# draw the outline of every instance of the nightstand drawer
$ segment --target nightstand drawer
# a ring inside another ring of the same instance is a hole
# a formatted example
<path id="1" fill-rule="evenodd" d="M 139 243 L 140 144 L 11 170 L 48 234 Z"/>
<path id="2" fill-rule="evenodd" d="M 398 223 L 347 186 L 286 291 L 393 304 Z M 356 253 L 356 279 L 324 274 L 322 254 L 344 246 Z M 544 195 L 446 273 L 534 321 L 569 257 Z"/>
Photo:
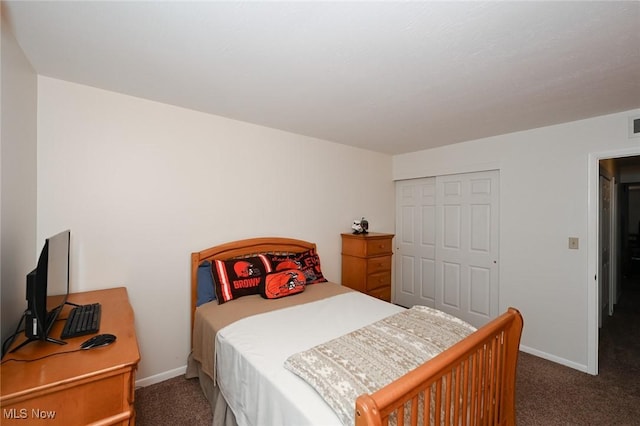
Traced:
<path id="1" fill-rule="evenodd" d="M 391 298 L 391 288 L 389 287 L 381 287 L 381 288 L 373 290 L 368 292 L 369 295 L 385 301 L 390 302 Z"/>
<path id="2" fill-rule="evenodd" d="M 387 255 L 392 255 L 392 235 L 382 234 L 375 234 L 360 234 L 359 235 L 343 234 L 342 254 L 347 255 L 361 257 L 368 257 L 389 254 Z"/>
<path id="3" fill-rule="evenodd" d="M 380 287 L 387 286 L 391 285 L 391 271 L 384 271 L 386 272 L 381 272 L 373 274 L 367 275 L 367 282 L 366 287 L 367 291 L 375 289 Z"/>
<path id="4" fill-rule="evenodd" d="M 391 271 L 391 256 L 381 256 L 367 259 L 367 269 L 368 273 L 375 273 L 385 271 Z"/>
<path id="5" fill-rule="evenodd" d="M 378 239 L 370 240 L 366 241 L 366 256 L 373 256 L 383 254 L 391 254 L 392 252 L 391 239 L 386 238 L 384 239 Z"/>

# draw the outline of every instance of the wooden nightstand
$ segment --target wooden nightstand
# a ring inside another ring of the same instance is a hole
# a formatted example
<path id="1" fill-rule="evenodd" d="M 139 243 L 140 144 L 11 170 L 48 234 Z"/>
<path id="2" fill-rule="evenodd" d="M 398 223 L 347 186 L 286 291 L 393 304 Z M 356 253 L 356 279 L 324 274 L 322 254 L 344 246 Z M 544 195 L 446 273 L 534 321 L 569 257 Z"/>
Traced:
<path id="1" fill-rule="evenodd" d="M 111 289 L 70 294 L 68 301 L 79 304 L 102 303 L 100 334 L 106 333 L 115 334 L 118 340 L 107 346 L 86 350 L 78 350 L 81 343 L 94 335 L 88 335 L 67 339 L 68 344 L 60 345 L 38 341 L 32 342 L 13 353 L 7 353 L 0 368 L 1 380 L 0 403 L 2 414 L 1 425 L 30 424 L 44 418 L 43 425 L 84 425 L 96 423 L 102 425 L 135 425 L 134 398 L 135 373 L 140 357 L 134 326 L 134 316 L 125 287 Z M 50 335 L 59 338 L 65 321 L 58 321 L 54 326 Z M 65 306 L 60 318 L 66 318 L 71 307 Z M 13 348 L 24 340 L 23 335 L 14 341 Z M 10 360 L 34 360 L 28 362 Z"/>
<path id="2" fill-rule="evenodd" d="M 394 235 L 379 233 L 353 234 L 343 233 L 342 238 L 342 284 L 346 286 L 386 301 L 391 301 L 392 242 Z"/>

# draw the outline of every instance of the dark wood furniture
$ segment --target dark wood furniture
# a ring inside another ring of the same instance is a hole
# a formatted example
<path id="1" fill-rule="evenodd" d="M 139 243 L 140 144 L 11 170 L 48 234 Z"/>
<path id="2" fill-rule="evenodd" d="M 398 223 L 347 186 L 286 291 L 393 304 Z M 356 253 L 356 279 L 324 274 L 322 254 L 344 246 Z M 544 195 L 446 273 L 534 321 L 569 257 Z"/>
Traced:
<path id="1" fill-rule="evenodd" d="M 39 417 L 46 416 L 46 425 L 135 425 L 134 396 L 135 373 L 140 357 L 134 326 L 134 315 L 125 287 L 110 289 L 71 294 L 68 301 L 78 304 L 102 303 L 100 334 L 107 333 L 114 334 L 117 338 L 115 342 L 107 346 L 86 350 L 80 349 L 80 344 L 93 335 L 88 335 L 67 339 L 67 345 L 60 345 L 38 341 L 32 342 L 14 352 L 6 355 L 0 368 L 1 380 L 0 402 L 2 413 L 1 425 L 28 424 L 38 421 Z M 51 337 L 59 338 L 65 321 L 58 321 L 53 327 Z M 60 317 L 65 319 L 72 306 L 65 306 Z M 21 343 L 25 337 L 20 337 L 13 343 L 12 348 Z"/>
<path id="2" fill-rule="evenodd" d="M 342 285 L 343 285 L 386 301 L 390 303 L 391 297 L 392 245 L 393 234 L 379 233 L 355 234 L 343 233 L 342 238 Z"/>

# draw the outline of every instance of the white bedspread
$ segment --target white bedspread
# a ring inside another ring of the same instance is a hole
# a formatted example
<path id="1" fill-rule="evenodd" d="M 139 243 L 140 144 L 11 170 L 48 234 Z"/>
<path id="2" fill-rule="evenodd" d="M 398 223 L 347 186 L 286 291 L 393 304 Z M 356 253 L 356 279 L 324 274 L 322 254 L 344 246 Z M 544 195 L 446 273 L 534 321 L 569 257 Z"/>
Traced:
<path id="1" fill-rule="evenodd" d="M 375 392 L 393 381 L 418 367 L 474 332 L 475 328 L 469 324 L 444 312 L 424 306 L 415 307 L 393 315 L 305 351 L 298 353 L 287 359 L 284 367 L 306 380 L 335 411 L 345 425 L 353 425 L 355 421 L 354 404 L 358 396 Z M 405 420 L 409 424 L 410 416 Z M 417 422 L 422 425 L 422 419 Z M 394 418 L 393 424 L 397 424 Z"/>
<path id="2" fill-rule="evenodd" d="M 220 390 L 234 413 L 239 426 L 288 425 L 292 426 L 313 425 L 341 425 L 339 418 L 317 393 L 303 380 L 284 368 L 284 362 L 289 356 L 345 334 L 403 310 L 403 308 L 381 301 L 357 292 L 351 292 L 315 302 L 296 306 L 243 319 L 223 328 L 218 334 L 216 340 L 216 357 L 217 379 Z"/>

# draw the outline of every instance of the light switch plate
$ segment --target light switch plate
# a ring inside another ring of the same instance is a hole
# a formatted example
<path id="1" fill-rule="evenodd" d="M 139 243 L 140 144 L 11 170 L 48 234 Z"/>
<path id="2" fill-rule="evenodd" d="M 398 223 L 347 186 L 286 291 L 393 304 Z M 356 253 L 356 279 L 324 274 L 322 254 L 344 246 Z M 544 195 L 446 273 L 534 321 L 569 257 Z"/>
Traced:
<path id="1" fill-rule="evenodd" d="M 568 242 L 568 248 L 571 249 L 578 249 L 579 247 L 579 238 L 577 237 L 569 237 Z"/>

